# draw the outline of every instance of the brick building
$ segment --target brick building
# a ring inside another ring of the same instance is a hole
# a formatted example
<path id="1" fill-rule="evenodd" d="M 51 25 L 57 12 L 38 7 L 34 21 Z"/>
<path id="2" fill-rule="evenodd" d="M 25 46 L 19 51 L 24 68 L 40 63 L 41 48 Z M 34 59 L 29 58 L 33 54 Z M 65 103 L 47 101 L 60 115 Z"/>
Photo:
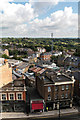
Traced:
<path id="1" fill-rule="evenodd" d="M 36 88 L 35 87 L 31 87 L 27 89 L 27 107 L 29 104 L 29 108 L 28 106 L 30 112 L 37 111 L 44 111 L 44 98 L 43 100 L 42 96 L 40 96 Z"/>
<path id="2" fill-rule="evenodd" d="M 26 92 L 25 81 L 21 79 L 17 79 L 19 80 L 15 80 L 11 83 L 9 83 L 1 88 L 0 89 L 0 101 L 2 104 L 2 112 L 23 112 L 27 110 L 25 109 L 26 103 Z"/>
<path id="3" fill-rule="evenodd" d="M 47 53 L 42 53 L 40 56 L 40 58 L 41 60 L 50 61 L 52 54 L 51 52 L 45 52 Z"/>
<path id="4" fill-rule="evenodd" d="M 79 104 L 80 104 L 80 71 L 77 71 L 70 73 L 70 76 L 74 76 L 75 80 L 74 89 L 74 96 Z"/>
<path id="5" fill-rule="evenodd" d="M 59 109 L 59 104 L 61 107 L 65 107 L 69 106 L 72 107 L 73 96 L 74 84 L 75 81 L 73 77 L 72 78 L 67 76 L 63 74 L 57 75 L 56 73 L 52 72 L 49 72 L 45 73 L 45 75 L 41 75 L 37 74 L 36 79 L 36 86 L 39 93 L 44 99 L 45 103 L 45 107 L 48 106 L 50 110 L 51 109 Z"/>

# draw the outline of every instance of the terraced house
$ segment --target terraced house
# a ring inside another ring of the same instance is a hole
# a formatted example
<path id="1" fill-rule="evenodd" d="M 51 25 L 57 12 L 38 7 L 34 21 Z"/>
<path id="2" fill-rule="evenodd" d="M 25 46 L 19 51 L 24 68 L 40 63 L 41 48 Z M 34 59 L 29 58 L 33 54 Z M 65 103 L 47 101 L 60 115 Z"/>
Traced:
<path id="1" fill-rule="evenodd" d="M 59 109 L 59 106 L 63 108 L 64 107 L 72 107 L 73 96 L 74 84 L 75 80 L 73 76 L 71 77 L 69 77 L 64 74 L 57 74 L 53 72 L 46 72 L 45 75 L 43 75 L 37 74 L 36 79 L 36 87 L 39 93 L 42 97 L 43 98 L 44 98 L 45 103 L 45 107 L 48 107 L 50 109 Z"/>
<path id="2" fill-rule="evenodd" d="M 20 79 L 16 80 L 14 80 L 14 81 L 7 84 L 0 88 L 0 101 L 2 105 L 2 110 L 1 108 L 2 112 L 24 112 L 26 108 L 25 109 L 26 105 L 26 89 L 24 80 Z"/>

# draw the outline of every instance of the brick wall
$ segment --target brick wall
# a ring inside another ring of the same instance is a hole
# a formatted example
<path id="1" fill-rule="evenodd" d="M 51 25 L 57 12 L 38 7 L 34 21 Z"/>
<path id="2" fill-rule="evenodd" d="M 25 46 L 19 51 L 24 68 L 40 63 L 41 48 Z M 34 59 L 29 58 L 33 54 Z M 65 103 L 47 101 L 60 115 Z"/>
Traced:
<path id="1" fill-rule="evenodd" d="M 36 86 L 38 91 L 40 95 L 44 98 L 44 83 L 43 79 L 38 79 L 40 78 L 36 76 Z"/>

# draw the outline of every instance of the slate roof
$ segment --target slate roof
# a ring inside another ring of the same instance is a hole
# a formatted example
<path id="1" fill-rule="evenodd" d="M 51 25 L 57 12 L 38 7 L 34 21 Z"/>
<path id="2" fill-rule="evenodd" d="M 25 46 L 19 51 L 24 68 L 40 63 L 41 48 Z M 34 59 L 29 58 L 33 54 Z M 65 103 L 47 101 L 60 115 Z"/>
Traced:
<path id="1" fill-rule="evenodd" d="M 56 82 L 69 82 L 70 81 L 71 82 L 72 81 L 71 77 L 67 76 L 64 74 L 58 75 L 54 72 L 49 72 L 45 74 L 46 75 L 40 76 L 40 80 L 41 79 L 43 78 L 44 82 L 44 84 L 48 84 L 46 83 L 50 84 L 54 84 Z"/>
<path id="2" fill-rule="evenodd" d="M 52 53 L 50 52 L 44 52 L 46 53 L 41 53 L 41 55 L 52 55 Z"/>
<path id="3" fill-rule="evenodd" d="M 75 80 L 79 80 L 80 83 L 80 71 L 76 71 L 71 73 L 70 72 L 69 76 L 74 76 Z"/>

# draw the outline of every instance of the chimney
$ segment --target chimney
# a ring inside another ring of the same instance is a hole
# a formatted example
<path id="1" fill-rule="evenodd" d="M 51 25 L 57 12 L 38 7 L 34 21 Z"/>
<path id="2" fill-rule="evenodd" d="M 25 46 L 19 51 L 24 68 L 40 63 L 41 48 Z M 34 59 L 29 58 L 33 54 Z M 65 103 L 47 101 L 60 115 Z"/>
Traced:
<path id="1" fill-rule="evenodd" d="M 72 76 L 73 84 L 75 81 L 74 76 Z"/>
<path id="2" fill-rule="evenodd" d="M 44 80 L 44 76 L 42 76 L 43 81 Z"/>
<path id="3" fill-rule="evenodd" d="M 7 66 L 8 68 L 8 60 L 6 59 L 5 58 L 4 62 Z"/>

